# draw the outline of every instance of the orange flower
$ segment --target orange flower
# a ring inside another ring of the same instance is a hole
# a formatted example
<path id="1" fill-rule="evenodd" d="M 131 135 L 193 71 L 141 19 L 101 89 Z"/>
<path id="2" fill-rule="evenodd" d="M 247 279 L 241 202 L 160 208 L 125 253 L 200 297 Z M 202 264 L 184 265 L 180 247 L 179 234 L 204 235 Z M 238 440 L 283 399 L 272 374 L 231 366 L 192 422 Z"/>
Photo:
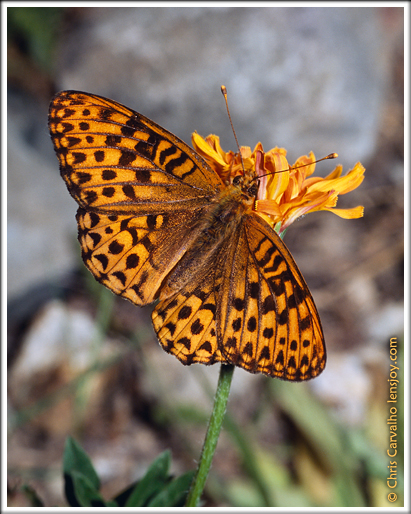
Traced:
<path id="1" fill-rule="evenodd" d="M 336 209 L 338 194 L 346 194 L 360 185 L 364 178 L 364 168 L 359 162 L 346 175 L 341 176 L 342 166 L 338 165 L 326 178 L 312 177 L 315 169 L 315 157 L 312 152 L 307 156 L 299 157 L 292 167 L 288 163 L 286 157 L 286 150 L 276 147 L 265 153 L 261 143 L 257 144 L 252 153 L 250 147 L 241 147 L 244 169 L 238 152 L 224 152 L 220 145 L 218 136 L 211 135 L 204 139 L 195 132 L 192 136 L 192 141 L 194 148 L 220 176 L 225 183 L 229 183 L 234 176 L 252 173 L 260 177 L 257 198 L 255 204 L 255 211 L 263 217 L 272 227 L 276 226 L 277 231 L 281 233 L 291 225 L 298 218 L 310 212 L 322 210 L 329 211 L 345 219 L 362 218 L 364 208 L 360 206 L 348 209 Z"/>

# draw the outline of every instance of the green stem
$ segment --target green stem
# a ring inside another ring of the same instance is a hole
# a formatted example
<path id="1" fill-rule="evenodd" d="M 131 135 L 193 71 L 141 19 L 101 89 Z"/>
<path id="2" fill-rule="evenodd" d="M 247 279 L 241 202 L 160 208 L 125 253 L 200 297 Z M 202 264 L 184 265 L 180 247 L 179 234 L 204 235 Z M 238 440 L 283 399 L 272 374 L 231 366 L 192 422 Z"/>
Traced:
<path id="1" fill-rule="evenodd" d="M 217 388 L 212 412 L 208 426 L 206 435 L 198 466 L 189 491 L 185 505 L 187 507 L 197 507 L 210 469 L 212 460 L 215 452 L 225 413 L 229 395 L 232 378 L 234 370 L 234 365 L 221 364 Z"/>

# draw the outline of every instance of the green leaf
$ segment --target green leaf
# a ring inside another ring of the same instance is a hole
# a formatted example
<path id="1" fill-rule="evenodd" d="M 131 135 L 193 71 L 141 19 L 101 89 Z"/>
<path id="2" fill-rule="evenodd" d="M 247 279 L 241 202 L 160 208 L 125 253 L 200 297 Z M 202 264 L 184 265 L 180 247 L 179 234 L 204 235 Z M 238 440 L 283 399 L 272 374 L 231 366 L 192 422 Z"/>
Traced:
<path id="1" fill-rule="evenodd" d="M 71 475 L 73 471 L 76 471 L 87 477 L 90 482 L 95 489 L 99 491 L 100 485 L 100 481 L 98 476 L 89 457 L 88 456 L 77 442 L 72 437 L 68 437 L 65 444 L 63 460 L 63 470 L 64 474 Z"/>
<path id="2" fill-rule="evenodd" d="M 8 41 L 13 40 L 20 43 L 31 57 L 46 70 L 50 70 L 57 45 L 56 40 L 58 33 L 64 14 L 64 10 L 60 7 L 22 7 L 9 7 L 7 23 L 8 27 Z"/>
<path id="3" fill-rule="evenodd" d="M 192 470 L 171 481 L 149 502 L 148 507 L 183 507 L 191 483 L 196 471 Z"/>
<path id="4" fill-rule="evenodd" d="M 71 475 L 70 475 L 73 482 L 73 487 L 76 499 L 80 506 L 85 507 L 99 507 L 106 506 L 104 500 L 95 488 L 89 479 L 82 473 L 72 469 Z"/>
<path id="5" fill-rule="evenodd" d="M 22 490 L 28 500 L 29 500 L 31 507 L 44 507 L 44 504 L 37 494 L 36 490 L 34 488 L 27 484 L 23 484 L 22 486 Z"/>
<path id="6" fill-rule="evenodd" d="M 73 438 L 68 437 L 65 445 L 63 459 L 63 468 L 65 484 L 65 494 L 68 504 L 75 507 L 86 506 L 105 506 L 104 501 L 98 492 L 100 487 L 100 481 L 90 459 L 78 443 Z"/>
<path id="7" fill-rule="evenodd" d="M 169 450 L 167 450 L 160 454 L 152 463 L 144 476 L 136 485 L 134 489 L 131 493 L 126 503 L 125 507 L 136 507 L 145 506 L 151 497 L 164 487 L 164 486 L 168 480 L 168 472 L 171 460 L 171 455 Z"/>
<path id="8" fill-rule="evenodd" d="M 105 504 L 106 507 L 119 507 L 118 503 L 114 500 L 108 500 L 110 501 L 106 501 Z"/>

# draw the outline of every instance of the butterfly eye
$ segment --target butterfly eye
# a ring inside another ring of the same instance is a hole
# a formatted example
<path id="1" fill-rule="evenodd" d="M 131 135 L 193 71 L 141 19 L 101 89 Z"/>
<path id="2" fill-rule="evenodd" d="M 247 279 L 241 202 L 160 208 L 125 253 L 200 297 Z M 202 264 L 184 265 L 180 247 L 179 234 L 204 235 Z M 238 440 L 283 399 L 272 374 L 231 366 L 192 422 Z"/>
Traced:
<path id="1" fill-rule="evenodd" d="M 238 175 L 234 177 L 232 183 L 234 185 L 240 185 L 242 177 L 240 176 L 242 175 Z"/>
<path id="2" fill-rule="evenodd" d="M 258 184 L 253 184 L 248 188 L 248 192 L 250 195 L 251 196 L 256 196 L 258 191 Z"/>

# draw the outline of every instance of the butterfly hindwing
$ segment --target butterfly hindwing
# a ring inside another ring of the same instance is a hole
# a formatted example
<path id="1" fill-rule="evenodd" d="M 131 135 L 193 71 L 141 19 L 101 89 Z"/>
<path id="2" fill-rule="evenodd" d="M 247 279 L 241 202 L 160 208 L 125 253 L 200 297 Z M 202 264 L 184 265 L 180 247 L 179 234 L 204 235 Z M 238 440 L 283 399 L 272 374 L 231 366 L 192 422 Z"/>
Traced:
<path id="1" fill-rule="evenodd" d="M 95 278 L 115 293 L 124 297 L 138 305 L 145 305 L 152 302 L 158 297 L 163 281 L 184 254 L 186 246 L 196 238 L 196 224 L 203 216 L 203 210 L 142 216 L 113 214 L 109 215 L 79 208 L 77 218 L 79 230 L 78 235 L 84 262 Z"/>
<path id="2" fill-rule="evenodd" d="M 225 361 L 217 343 L 217 338 L 215 321 L 218 284 L 218 278 L 214 269 L 200 269 L 198 280 L 187 284 L 184 289 L 158 304 L 152 314 L 153 325 L 161 344 L 166 351 L 176 356 L 182 363 L 187 365 L 193 363 L 212 364 L 219 361 Z"/>
<path id="3" fill-rule="evenodd" d="M 277 234 L 257 215 L 253 213 L 244 217 L 242 225 L 238 228 L 235 241 L 226 256 L 223 277 L 218 301 L 217 320 L 218 341 L 222 352 L 228 361 L 251 372 L 260 372 L 280 378 L 295 381 L 304 380 L 318 375 L 325 366 L 325 349 L 321 324 L 314 302 L 306 284 L 294 260 L 286 247 Z"/>

